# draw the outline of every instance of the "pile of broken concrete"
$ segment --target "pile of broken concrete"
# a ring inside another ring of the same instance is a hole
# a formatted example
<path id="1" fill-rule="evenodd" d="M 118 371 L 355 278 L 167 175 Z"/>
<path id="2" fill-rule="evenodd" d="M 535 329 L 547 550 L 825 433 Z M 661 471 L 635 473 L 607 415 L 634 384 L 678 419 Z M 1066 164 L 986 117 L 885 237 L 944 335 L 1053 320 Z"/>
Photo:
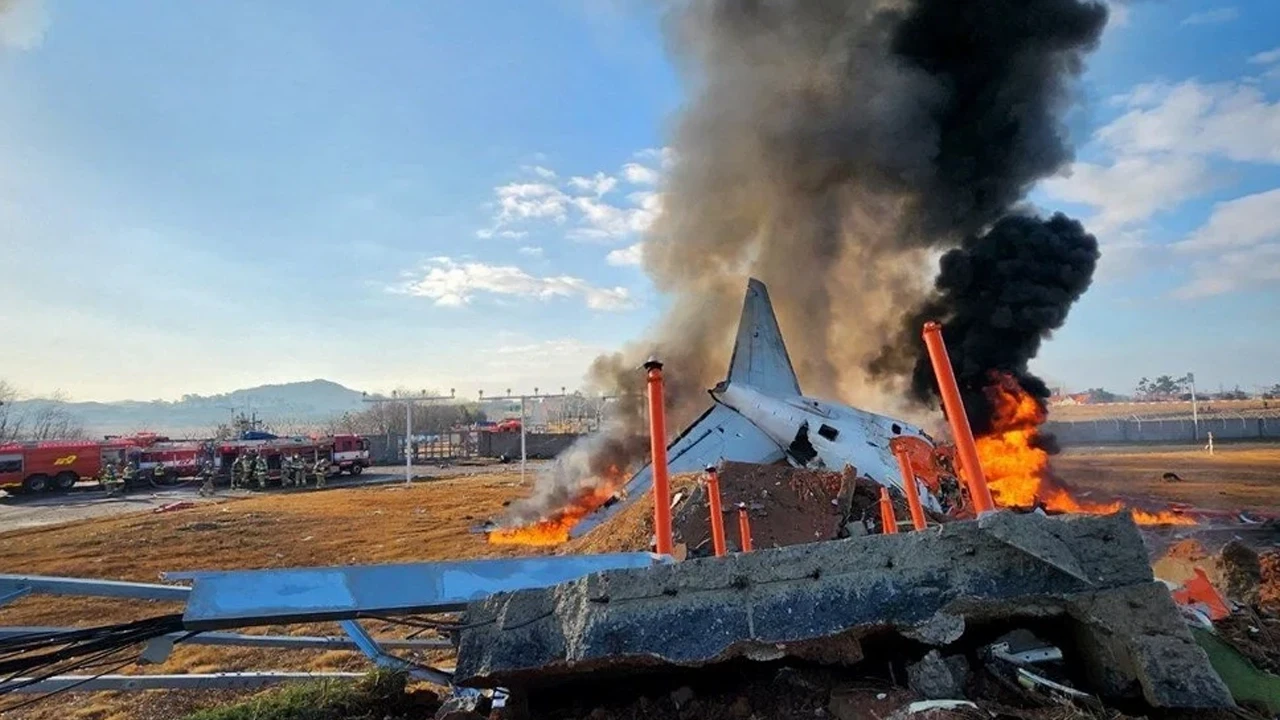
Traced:
<path id="1" fill-rule="evenodd" d="M 912 533 L 861 536 L 696 559 L 644 569 L 604 572 L 550 588 L 495 596 L 469 606 L 459 635 L 457 680 L 475 687 L 501 687 L 511 692 L 504 714 L 513 717 L 796 717 L 802 705 L 808 716 L 876 717 L 998 711 L 1024 718 L 1071 708 L 1085 714 L 1110 706 L 1135 712 L 1216 711 L 1234 708 L 1233 698 L 1162 582 L 1155 581 L 1139 531 L 1126 515 L 1053 517 L 1003 512 Z M 840 712 L 861 703 L 878 706 L 875 716 Z M 806 691 L 774 692 L 778 683 L 806 686 Z"/>

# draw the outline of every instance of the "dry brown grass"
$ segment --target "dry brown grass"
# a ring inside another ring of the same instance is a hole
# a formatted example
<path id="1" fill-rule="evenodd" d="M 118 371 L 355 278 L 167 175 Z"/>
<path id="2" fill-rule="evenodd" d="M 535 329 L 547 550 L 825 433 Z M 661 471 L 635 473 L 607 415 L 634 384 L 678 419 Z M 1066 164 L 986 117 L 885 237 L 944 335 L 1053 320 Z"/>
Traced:
<path id="1" fill-rule="evenodd" d="M 1050 407 L 1049 420 L 1063 422 L 1118 418 L 1123 419 L 1135 416 L 1142 418 L 1157 418 L 1192 417 L 1191 402 L 1178 402 L 1094 404 L 1078 405 L 1061 405 Z M 1280 413 L 1280 400 L 1251 400 L 1238 401 L 1216 400 L 1199 400 L 1197 409 L 1202 417 L 1232 416 L 1238 414 L 1250 416 L 1266 413 Z"/>
<path id="2" fill-rule="evenodd" d="M 502 511 L 504 503 L 522 494 L 517 474 L 505 473 L 435 481 L 424 484 L 343 489 L 317 493 L 269 494 L 170 513 L 130 515 L 0 534 L 0 566 L 5 572 L 90 577 L 154 582 L 166 570 L 231 569 L 423 561 L 537 554 L 537 549 L 491 546 L 482 535 L 469 532 L 471 526 Z M 146 671 L 175 673 L 257 669 L 364 670 L 371 666 L 356 653 L 179 646 L 166 663 Z M 4 717 L 58 720 L 121 720 L 133 716 L 129 708 L 144 698 L 149 718 L 171 718 L 203 705 L 200 693 L 100 693 L 63 695 Z M 28 598 L 0 609 L 0 625 L 80 625 L 116 622 L 179 611 L 175 604 L 72 598 Z M 258 628 L 254 632 L 309 634 L 340 634 L 336 625 L 320 625 Z M 164 697 L 172 698 L 172 713 L 165 712 Z M 383 629 L 371 623 L 370 630 L 377 634 Z M 14 700 L 4 698 L 1 708 Z"/>
<path id="3" fill-rule="evenodd" d="M 1280 448 L 1227 448 L 1219 448 L 1212 457 L 1202 450 L 1146 451 L 1142 450 L 1118 450 L 1094 454 L 1070 453 L 1054 458 L 1054 466 L 1058 473 L 1077 489 L 1108 495 L 1147 498 L 1161 503 L 1183 502 L 1206 508 L 1229 510 L 1248 509 L 1273 512 L 1280 511 Z M 1180 476 L 1181 482 L 1166 482 L 1161 476 L 1170 472 Z"/>

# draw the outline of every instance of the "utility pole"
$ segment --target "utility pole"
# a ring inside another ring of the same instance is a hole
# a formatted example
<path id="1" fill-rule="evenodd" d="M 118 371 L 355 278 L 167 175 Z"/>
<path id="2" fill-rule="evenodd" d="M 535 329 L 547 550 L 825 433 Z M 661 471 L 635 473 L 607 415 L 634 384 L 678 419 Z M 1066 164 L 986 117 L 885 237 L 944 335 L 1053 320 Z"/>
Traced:
<path id="1" fill-rule="evenodd" d="M 526 428 L 527 406 L 529 398 L 543 400 L 568 397 L 563 388 L 560 395 L 539 395 L 539 388 L 535 386 L 533 395 L 522 394 L 518 395 L 512 394 L 511 388 L 506 388 L 506 394 L 501 396 L 486 396 L 483 391 L 479 391 L 479 402 L 489 401 L 518 400 L 520 404 L 520 442 L 521 460 L 520 471 L 522 485 L 525 481 L 527 462 L 527 433 Z"/>
<path id="2" fill-rule="evenodd" d="M 412 448 L 412 411 L 418 401 L 426 401 L 449 400 L 455 399 L 455 390 L 451 387 L 449 396 L 430 396 L 424 391 L 418 395 L 410 395 L 400 396 L 394 390 L 391 398 L 372 398 L 364 397 L 362 402 L 371 403 L 404 402 L 406 411 L 406 427 L 404 451 L 405 457 L 405 481 L 408 485 L 412 480 L 413 453 Z"/>

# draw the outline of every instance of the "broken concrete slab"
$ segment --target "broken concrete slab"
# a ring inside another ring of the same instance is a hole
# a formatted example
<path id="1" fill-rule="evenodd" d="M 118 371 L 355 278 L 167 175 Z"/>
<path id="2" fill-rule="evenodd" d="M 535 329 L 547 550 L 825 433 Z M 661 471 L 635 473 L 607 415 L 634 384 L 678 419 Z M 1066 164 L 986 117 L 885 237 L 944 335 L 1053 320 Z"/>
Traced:
<path id="1" fill-rule="evenodd" d="M 472 686 L 536 687 L 582 676 L 707 665 L 735 658 L 821 657 L 833 642 L 837 648 L 822 662 L 853 663 L 861 659 L 860 638 L 891 631 L 943 646 L 962 635 L 965 622 L 1013 621 L 1022 618 L 1066 617 L 1086 626 L 1081 636 L 1093 641 L 1093 656 L 1120 668 L 1098 682 L 1101 691 L 1116 695 L 1139 695 L 1154 707 L 1230 707 L 1230 699 L 1181 621 L 1163 586 L 1154 582 L 1140 535 L 1129 517 L 1011 515 L 996 522 L 999 537 L 980 522 L 957 522 L 923 532 L 856 538 L 773 549 L 645 569 L 603 572 L 547 589 L 494 596 L 469 605 L 459 638 L 457 681 Z M 1098 616 L 1109 605 L 1115 609 L 1110 617 Z"/>
<path id="2" fill-rule="evenodd" d="M 955 655 L 945 658 L 936 650 L 930 650 L 921 660 L 907 667 L 908 686 L 922 697 L 931 700 L 965 698 L 965 688 L 969 673 L 969 667 L 966 659 L 960 655 Z"/>

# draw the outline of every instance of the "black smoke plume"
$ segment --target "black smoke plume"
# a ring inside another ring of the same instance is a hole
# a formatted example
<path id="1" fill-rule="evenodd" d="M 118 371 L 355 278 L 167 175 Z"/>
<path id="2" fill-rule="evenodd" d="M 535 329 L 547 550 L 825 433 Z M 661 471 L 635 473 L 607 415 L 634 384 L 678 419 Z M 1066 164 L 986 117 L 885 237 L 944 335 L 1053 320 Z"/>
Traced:
<path id="1" fill-rule="evenodd" d="M 1064 324 L 1071 306 L 1087 290 L 1100 255 L 1096 238 L 1086 232 L 1080 223 L 1059 213 L 1048 219 L 1023 215 L 1005 216 L 984 234 L 969 236 L 942 257 L 933 295 L 907 320 L 897 345 L 885 351 L 890 357 L 898 347 L 908 349 L 903 359 L 882 359 L 902 367 L 905 361 L 911 363 L 911 392 L 923 402 L 938 398 L 933 368 L 919 338 L 923 322 L 935 319 L 943 324 L 943 334 L 972 428 L 979 436 L 989 431 L 994 412 L 985 388 L 993 383 L 993 373 L 1011 376 L 1043 405 L 1051 393 L 1046 384 L 1028 370 L 1028 362 L 1035 357 L 1043 340 Z"/>
<path id="2" fill-rule="evenodd" d="M 754 274 L 768 284 L 803 390 L 881 411 L 903 413 L 911 363 L 875 362 L 928 292 L 930 259 L 1007 215 L 1036 181 L 1059 171 L 1072 157 L 1061 120 L 1085 54 L 1096 45 L 1107 17 L 1105 5 L 1087 0 L 686 0 L 671 3 L 666 23 L 671 50 L 690 99 L 676 119 L 671 145 L 677 158 L 663 185 L 663 210 L 645 239 L 644 267 L 658 290 L 670 297 L 670 309 L 646 339 L 596 362 L 589 377 L 594 387 L 615 393 L 642 388 L 644 358 L 655 354 L 667 364 L 669 429 L 675 433 L 707 407 L 704 390 L 723 378 L 746 279 Z M 645 418 L 639 403 L 624 404 L 609 429 L 621 442 L 582 444 L 564 463 L 574 467 L 635 466 L 644 460 Z M 596 480 L 561 468 L 544 479 L 576 488 Z M 605 447 L 626 451 L 602 457 Z"/>

